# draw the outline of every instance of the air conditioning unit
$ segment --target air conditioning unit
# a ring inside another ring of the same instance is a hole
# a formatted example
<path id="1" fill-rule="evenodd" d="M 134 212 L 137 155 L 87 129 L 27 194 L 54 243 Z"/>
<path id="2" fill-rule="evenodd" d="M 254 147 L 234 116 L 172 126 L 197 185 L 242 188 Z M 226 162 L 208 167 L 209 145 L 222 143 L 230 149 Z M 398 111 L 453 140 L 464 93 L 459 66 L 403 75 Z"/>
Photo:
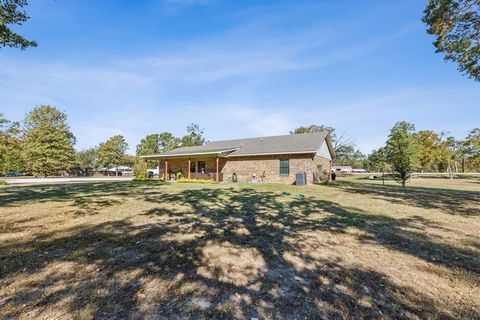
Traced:
<path id="1" fill-rule="evenodd" d="M 296 185 L 298 186 L 302 186 L 307 184 L 307 179 L 306 172 L 297 172 L 296 175 Z"/>

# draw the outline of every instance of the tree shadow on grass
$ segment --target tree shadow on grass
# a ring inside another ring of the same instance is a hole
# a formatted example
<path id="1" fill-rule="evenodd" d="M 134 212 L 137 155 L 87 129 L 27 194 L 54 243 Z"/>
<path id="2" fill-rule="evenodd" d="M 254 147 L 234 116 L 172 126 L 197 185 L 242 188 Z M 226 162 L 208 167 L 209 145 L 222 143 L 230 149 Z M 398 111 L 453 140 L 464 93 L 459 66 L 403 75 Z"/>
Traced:
<path id="1" fill-rule="evenodd" d="M 480 251 L 473 246 L 469 250 L 455 247 L 427 237 L 423 231 L 427 227 L 445 229 L 437 224 L 422 217 L 392 218 L 387 216 L 370 214 L 354 208 L 343 207 L 334 202 L 312 198 L 290 199 L 286 201 L 279 201 L 280 195 L 270 192 L 256 192 L 251 189 L 246 188 L 239 190 L 230 189 L 216 190 L 207 189 L 199 190 L 186 190 L 178 194 L 163 196 L 161 201 L 175 203 L 190 203 L 196 213 L 205 215 L 214 220 L 215 225 L 219 225 L 224 232 L 232 233 L 225 225 L 230 227 L 234 226 L 230 222 L 225 223 L 224 218 L 238 217 L 241 221 L 243 226 L 249 226 L 255 230 L 261 228 L 260 232 L 265 232 L 263 224 L 278 226 L 274 231 L 286 235 L 295 235 L 299 232 L 322 230 L 333 232 L 342 232 L 348 228 L 353 227 L 365 232 L 359 239 L 366 241 L 375 242 L 393 249 L 407 253 L 425 260 L 450 267 L 456 267 L 480 274 Z M 330 215 L 319 219 L 310 219 L 309 215 L 316 212 L 322 212 Z M 204 219 L 196 221 L 199 228 L 205 221 Z M 262 218 L 261 227 L 256 220 L 257 216 Z"/>
<path id="2" fill-rule="evenodd" d="M 480 191 L 458 190 L 436 188 L 416 187 L 411 187 L 401 188 L 396 186 L 380 185 L 373 185 L 341 181 L 331 185 L 331 186 L 353 194 L 359 194 L 377 199 L 389 201 L 393 203 L 408 205 L 430 209 L 438 209 L 446 213 L 465 216 L 480 216 Z"/>
<path id="3" fill-rule="evenodd" d="M 109 195 L 122 196 L 129 196 L 141 194 L 144 189 L 153 186 L 159 186 L 165 184 L 159 181 L 146 182 L 124 181 L 116 182 L 97 182 L 75 183 L 59 183 L 38 185 L 16 186 L 10 186 L 0 189 L 0 206 L 19 206 L 30 203 L 61 202 L 69 201 L 86 197 L 82 201 L 92 200 L 96 198 L 104 197 Z"/>
<path id="4" fill-rule="evenodd" d="M 474 317 L 480 315 L 476 309 L 460 309 L 447 313 L 428 297 L 412 289 L 395 284 L 379 272 L 314 256 L 311 252 L 321 250 L 335 250 L 335 245 L 305 248 L 304 234 L 310 232 L 342 233 L 351 226 L 365 232 L 361 240 L 374 242 L 426 260 L 433 254 L 445 253 L 434 262 L 450 267 L 462 268 L 478 274 L 479 262 L 468 252 L 426 239 L 418 232 L 404 230 L 411 222 L 372 215 L 328 201 L 313 198 L 293 199 L 274 192 L 263 192 L 251 189 L 207 189 L 185 190 L 175 194 L 136 194 L 135 197 L 157 204 L 156 208 L 143 212 L 149 223 L 140 225 L 128 220 L 101 223 L 64 230 L 61 234 L 48 233 L 33 241 L 0 244 L 0 277 L 4 285 L 10 285 L 20 275 L 39 275 L 35 280 L 8 297 L 0 290 L 0 309 L 8 319 L 29 311 L 32 318 L 41 314 L 42 310 L 64 303 L 73 315 L 83 311 L 89 318 L 247 318 L 316 319 L 339 318 L 433 318 Z M 73 269 L 64 268 L 55 272 L 48 272 L 56 263 L 75 264 Z M 58 288 L 54 286 L 62 281 L 69 284 Z M 191 208 L 185 211 L 184 203 Z"/>
<path id="5" fill-rule="evenodd" d="M 70 202 L 73 209 L 72 213 L 77 215 L 88 214 L 95 214 L 101 209 L 111 206 L 123 203 L 125 198 L 142 195 L 143 191 L 149 187 L 162 185 L 163 183 L 159 181 L 145 182 L 123 181 L 117 182 L 99 182 L 77 183 L 61 183 L 27 186 L 13 186 L 0 189 L 0 207 L 16 207 L 31 203 L 52 203 L 57 202 L 66 203 Z"/>

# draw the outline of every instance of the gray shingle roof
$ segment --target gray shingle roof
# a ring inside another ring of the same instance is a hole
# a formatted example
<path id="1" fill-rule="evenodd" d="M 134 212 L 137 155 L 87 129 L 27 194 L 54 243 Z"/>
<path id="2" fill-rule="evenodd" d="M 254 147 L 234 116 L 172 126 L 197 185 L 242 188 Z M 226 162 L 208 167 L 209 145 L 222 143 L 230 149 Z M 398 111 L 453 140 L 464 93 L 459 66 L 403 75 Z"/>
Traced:
<path id="1" fill-rule="evenodd" d="M 155 157 L 170 157 L 183 155 L 210 154 L 224 153 L 231 157 L 249 155 L 281 154 L 292 153 L 313 153 L 317 151 L 329 133 L 323 130 L 323 132 L 302 134 L 275 136 L 240 139 L 216 141 L 210 142 L 202 146 L 188 147 L 182 147 L 164 153 L 148 156 L 144 158 Z"/>

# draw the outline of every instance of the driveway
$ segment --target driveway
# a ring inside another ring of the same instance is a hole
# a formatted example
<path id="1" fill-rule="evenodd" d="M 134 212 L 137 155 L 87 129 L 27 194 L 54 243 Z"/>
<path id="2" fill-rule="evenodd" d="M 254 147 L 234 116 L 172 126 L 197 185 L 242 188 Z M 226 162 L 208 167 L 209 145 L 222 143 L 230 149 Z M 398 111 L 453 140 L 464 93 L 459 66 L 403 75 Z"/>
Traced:
<path id="1" fill-rule="evenodd" d="M 100 182 L 123 181 L 129 181 L 133 180 L 133 177 L 61 177 L 57 178 L 12 178 L 2 179 L 9 184 L 23 184 L 42 183 L 40 184 L 49 183 L 54 183 L 77 182 Z"/>

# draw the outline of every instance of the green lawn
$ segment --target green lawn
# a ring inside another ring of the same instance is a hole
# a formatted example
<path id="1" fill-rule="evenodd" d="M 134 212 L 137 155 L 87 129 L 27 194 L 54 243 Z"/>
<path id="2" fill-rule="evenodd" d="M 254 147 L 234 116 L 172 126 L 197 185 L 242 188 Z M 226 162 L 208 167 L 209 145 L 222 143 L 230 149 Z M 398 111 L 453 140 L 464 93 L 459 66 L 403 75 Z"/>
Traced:
<path id="1" fill-rule="evenodd" d="M 428 177 L 415 177 L 407 182 L 407 186 L 409 189 L 422 188 L 427 188 L 429 189 L 434 188 L 454 190 L 480 191 L 480 176 L 476 177 L 458 178 L 453 179 Z M 390 178 L 385 180 L 384 182 L 380 179 L 369 179 L 367 175 L 363 176 L 354 176 L 340 177 L 337 182 L 346 182 L 376 185 L 399 186 L 399 183 Z"/>
<path id="2" fill-rule="evenodd" d="M 161 184 L 157 182 L 113 182 L 0 187 L 0 314 L 5 318 L 66 319 L 180 318 L 357 319 L 416 319 L 435 318 L 478 319 L 480 314 L 480 190 L 474 182 L 466 181 L 452 185 L 447 181 L 436 181 L 432 188 L 427 181 L 404 190 L 395 185 L 382 186 L 359 180 L 351 181 L 347 179 L 328 186 L 305 186 L 226 184 Z"/>

